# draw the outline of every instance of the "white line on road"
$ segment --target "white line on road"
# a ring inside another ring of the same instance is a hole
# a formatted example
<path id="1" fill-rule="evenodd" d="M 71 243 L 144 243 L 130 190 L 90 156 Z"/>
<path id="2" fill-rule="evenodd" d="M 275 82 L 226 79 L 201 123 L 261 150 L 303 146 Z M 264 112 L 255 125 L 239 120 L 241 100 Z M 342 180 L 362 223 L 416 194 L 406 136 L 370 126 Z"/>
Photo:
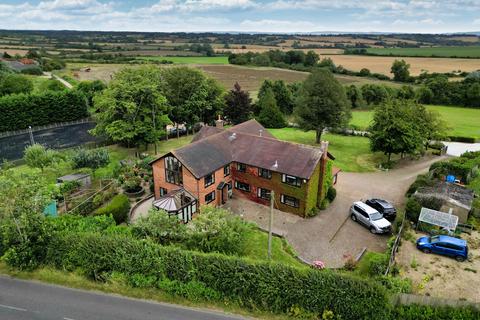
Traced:
<path id="1" fill-rule="evenodd" d="M 20 311 L 24 311 L 24 312 L 28 310 L 25 309 L 12 306 L 4 305 L 0 304 L 0 308 L 1 307 L 13 310 Z"/>
<path id="2" fill-rule="evenodd" d="M 73 320 L 75 319 L 65 317 L 62 319 L 67 320 Z"/>

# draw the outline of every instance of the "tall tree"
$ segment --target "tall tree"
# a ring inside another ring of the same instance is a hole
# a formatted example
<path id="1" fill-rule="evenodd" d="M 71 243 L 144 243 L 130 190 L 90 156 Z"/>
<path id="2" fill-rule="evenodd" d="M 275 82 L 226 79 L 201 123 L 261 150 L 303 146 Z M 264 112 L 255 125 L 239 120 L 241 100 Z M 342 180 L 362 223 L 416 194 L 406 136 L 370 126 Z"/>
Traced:
<path id="1" fill-rule="evenodd" d="M 405 60 L 401 59 L 403 60 L 395 60 L 392 65 L 391 69 L 391 73 L 394 75 L 394 79 L 395 81 L 404 82 L 408 82 L 410 79 L 410 71 L 409 73 L 410 64 L 407 64 Z"/>
<path id="2" fill-rule="evenodd" d="M 286 126 L 286 122 L 283 115 L 277 106 L 275 98 L 272 89 L 267 89 L 264 95 L 259 99 L 258 104 L 260 111 L 259 115 L 258 115 L 257 119 L 261 124 L 267 128 L 281 128 Z"/>
<path id="3" fill-rule="evenodd" d="M 205 76 L 205 74 L 199 70 L 187 67 L 165 68 L 162 72 L 164 80 L 164 93 L 171 108 L 169 116 L 171 120 L 178 124 L 186 123 L 189 127 L 200 121 L 207 123 L 213 122 L 217 114 L 222 110 L 224 101 L 223 98 L 223 91 L 216 81 Z"/>
<path id="4" fill-rule="evenodd" d="M 411 100 L 391 100 L 376 107 L 372 124 L 369 130 L 371 134 L 370 139 L 370 144 L 372 151 L 382 151 L 388 158 L 390 163 L 392 154 L 405 153 L 411 154 L 420 149 L 425 141 L 425 135 L 422 128 L 423 120 L 420 121 L 419 113 L 417 109 L 419 106 Z"/>
<path id="5" fill-rule="evenodd" d="M 293 112 L 294 104 L 292 93 L 283 80 L 276 80 L 273 84 L 272 88 L 275 98 L 277 105 L 282 113 L 286 114 L 290 114 Z"/>
<path id="6" fill-rule="evenodd" d="M 304 61 L 305 66 L 315 66 L 318 62 L 320 57 L 319 56 L 319 55 L 312 50 L 309 50 L 306 55 L 305 58 L 305 63 Z"/>
<path id="7" fill-rule="evenodd" d="M 223 114 L 227 120 L 229 120 L 233 124 L 238 124 L 248 120 L 251 116 L 251 99 L 248 92 L 242 90 L 240 86 L 237 81 L 235 84 L 233 89 L 229 91 L 225 98 L 225 106 L 223 112 Z"/>
<path id="8" fill-rule="evenodd" d="M 366 107 L 366 103 L 364 99 L 361 91 L 358 87 L 354 85 L 351 85 L 346 88 L 346 94 L 350 102 L 353 109 L 360 109 Z"/>
<path id="9" fill-rule="evenodd" d="M 165 127 L 170 122 L 168 118 L 168 106 L 166 98 L 162 93 L 163 81 L 160 69 L 153 67 L 144 67 L 136 69 L 124 69 L 117 73 L 106 89 L 94 97 L 94 104 L 91 110 L 92 116 L 95 120 L 97 126 L 91 131 L 95 135 L 104 135 L 114 141 L 134 145 L 156 143 L 165 133 Z"/>
<path id="10" fill-rule="evenodd" d="M 316 130 L 316 144 L 320 143 L 323 131 L 327 128 L 336 128 L 346 126 L 351 116 L 350 108 L 350 104 L 347 98 L 343 87 L 333 76 L 331 72 L 325 69 L 318 69 L 313 72 L 304 82 L 296 102 L 295 112 L 298 124 L 304 130 Z"/>

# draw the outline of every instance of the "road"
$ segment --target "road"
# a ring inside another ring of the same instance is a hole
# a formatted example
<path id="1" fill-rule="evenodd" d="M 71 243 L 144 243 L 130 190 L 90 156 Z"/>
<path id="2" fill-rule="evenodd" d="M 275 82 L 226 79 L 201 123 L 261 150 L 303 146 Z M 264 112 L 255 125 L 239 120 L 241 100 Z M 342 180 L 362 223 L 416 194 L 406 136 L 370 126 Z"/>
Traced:
<path id="1" fill-rule="evenodd" d="M 62 83 L 66 88 L 71 89 L 73 88 L 73 85 L 68 82 L 62 78 L 56 75 L 49 72 L 44 72 L 44 75 L 50 77 L 52 77 Z"/>
<path id="2" fill-rule="evenodd" d="M 0 319 L 5 320 L 107 320 L 131 320 L 135 319 L 148 320 L 152 319 L 159 320 L 182 320 L 186 319 L 199 320 L 209 319 L 216 320 L 230 320 L 243 318 L 218 312 L 184 307 L 170 304 L 127 298 L 119 296 L 68 288 L 31 281 L 20 280 L 0 275 Z"/>

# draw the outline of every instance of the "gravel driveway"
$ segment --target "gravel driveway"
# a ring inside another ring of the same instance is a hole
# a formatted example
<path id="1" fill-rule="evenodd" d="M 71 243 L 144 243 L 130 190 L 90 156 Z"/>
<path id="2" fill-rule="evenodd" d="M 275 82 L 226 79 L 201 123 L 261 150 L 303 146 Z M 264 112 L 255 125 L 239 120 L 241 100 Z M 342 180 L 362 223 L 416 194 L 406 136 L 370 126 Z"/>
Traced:
<path id="1" fill-rule="evenodd" d="M 318 216 L 308 219 L 304 219 L 294 215 L 276 210 L 274 214 L 274 232 L 284 235 L 302 259 L 309 261 L 322 260 L 328 268 L 342 267 L 349 256 L 356 257 L 365 248 L 371 251 L 385 251 L 388 236 L 374 235 L 365 228 L 349 218 L 349 209 L 352 202 L 373 197 L 377 197 L 392 201 L 398 206 L 403 205 L 405 200 L 404 195 L 409 186 L 415 179 L 418 174 L 425 173 L 433 162 L 443 159 L 443 157 L 427 157 L 386 172 L 360 173 L 340 173 L 336 187 L 337 191 L 337 197 L 330 207 L 320 212 Z M 254 221 L 262 228 L 266 229 L 268 225 L 269 208 L 246 200 L 235 198 L 229 201 L 225 206 L 248 220 Z"/>

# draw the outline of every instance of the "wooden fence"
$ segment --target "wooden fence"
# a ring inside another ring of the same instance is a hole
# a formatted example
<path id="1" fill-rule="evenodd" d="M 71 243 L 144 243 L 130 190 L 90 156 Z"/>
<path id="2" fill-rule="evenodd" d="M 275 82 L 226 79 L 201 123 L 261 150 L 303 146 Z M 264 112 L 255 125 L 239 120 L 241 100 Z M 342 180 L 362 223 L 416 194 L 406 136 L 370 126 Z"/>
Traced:
<path id="1" fill-rule="evenodd" d="M 391 268 L 395 263 L 395 257 L 398 250 L 398 248 L 402 234 L 405 221 L 405 215 L 404 217 L 401 224 L 401 225 L 399 229 L 393 245 L 391 250 L 389 262 L 387 268 L 385 272 L 385 276 L 388 275 L 391 269 Z"/>

